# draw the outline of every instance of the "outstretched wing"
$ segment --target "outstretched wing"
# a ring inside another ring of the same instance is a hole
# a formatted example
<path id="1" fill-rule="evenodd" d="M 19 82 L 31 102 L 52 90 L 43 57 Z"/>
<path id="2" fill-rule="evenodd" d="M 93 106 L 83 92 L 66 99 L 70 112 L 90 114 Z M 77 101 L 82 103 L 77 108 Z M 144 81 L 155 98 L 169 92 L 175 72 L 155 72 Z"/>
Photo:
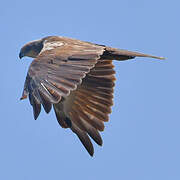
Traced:
<path id="1" fill-rule="evenodd" d="M 71 93 L 64 101 L 54 105 L 55 112 L 60 125 L 65 128 L 70 127 L 73 132 L 76 133 L 80 140 L 87 150 L 92 157 L 94 149 L 89 136 L 99 145 L 102 145 L 102 140 L 99 131 L 104 131 L 104 122 L 108 121 L 108 115 L 111 111 L 111 107 L 113 103 L 113 90 L 115 77 L 114 76 L 115 72 L 113 69 L 112 60 L 104 60 L 100 59 L 96 65 L 90 71 L 82 81 L 82 83 L 78 86 L 76 90 Z M 68 113 L 65 115 L 64 112 Z M 68 119 L 66 115 L 70 118 Z"/>
<path id="2" fill-rule="evenodd" d="M 29 68 L 25 82 L 23 94 L 21 99 L 25 98 L 25 97 L 29 96 L 30 103 L 33 107 L 34 117 L 36 120 L 41 110 L 41 103 L 48 114 L 51 110 L 52 104 L 58 103 L 62 97 L 66 97 L 71 93 L 69 92 L 76 89 L 78 84 L 80 84 L 82 80 L 86 75 L 95 65 L 102 54 L 104 50 L 103 47 L 93 45 L 86 43 L 78 43 L 78 45 L 74 44 L 70 42 L 55 42 L 57 41 L 49 42 L 45 42 L 44 47 L 41 52 L 36 59 L 34 59 Z"/>

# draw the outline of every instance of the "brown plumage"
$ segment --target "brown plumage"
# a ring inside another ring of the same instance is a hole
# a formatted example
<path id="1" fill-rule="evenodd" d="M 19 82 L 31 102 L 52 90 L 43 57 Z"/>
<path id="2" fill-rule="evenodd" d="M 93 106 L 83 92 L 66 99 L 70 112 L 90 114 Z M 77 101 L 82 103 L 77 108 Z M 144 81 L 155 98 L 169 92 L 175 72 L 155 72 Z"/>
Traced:
<path id="1" fill-rule="evenodd" d="M 130 51 L 113 48 L 105 46 L 63 37 L 54 36 L 50 36 L 42 39 L 30 42 L 23 46 L 19 55 L 20 58 L 27 56 L 35 58 L 32 62 L 29 68 L 24 86 L 23 93 L 21 99 L 25 99 L 28 95 L 30 102 L 33 108 L 34 117 L 36 120 L 40 113 L 42 104 L 42 106 L 48 114 L 53 106 L 57 119 L 61 127 L 65 128 L 69 128 L 76 134 L 91 156 L 93 157 L 94 149 L 89 136 L 99 145 L 103 144 L 99 131 L 104 131 L 104 122 L 107 122 L 109 117 L 109 113 L 111 113 L 111 107 L 113 104 L 113 92 L 115 77 L 115 72 L 113 68 L 112 60 L 117 60 L 121 61 L 135 58 L 136 57 L 147 57 L 160 59 L 164 58 Z"/>

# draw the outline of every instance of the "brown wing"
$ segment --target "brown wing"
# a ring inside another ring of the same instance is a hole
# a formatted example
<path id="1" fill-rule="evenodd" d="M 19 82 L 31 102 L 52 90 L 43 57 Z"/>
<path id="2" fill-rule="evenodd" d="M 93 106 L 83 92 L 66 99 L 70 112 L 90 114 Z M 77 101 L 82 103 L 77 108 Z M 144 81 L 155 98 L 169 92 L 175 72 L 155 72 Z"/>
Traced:
<path id="1" fill-rule="evenodd" d="M 42 104 L 46 112 L 50 112 L 52 105 L 58 103 L 62 97 L 67 97 L 70 93 L 70 91 L 75 90 L 85 76 L 94 66 L 104 51 L 103 47 L 100 47 L 93 45 L 85 43 L 79 43 L 79 45 L 75 45 L 70 42 L 65 42 L 63 46 L 52 49 L 52 45 L 50 43 L 51 47 L 49 51 L 47 46 L 45 50 L 43 49 L 40 54 L 31 64 L 29 68 L 25 83 L 23 92 L 22 99 L 29 95 L 30 104 L 33 106 L 34 117 L 36 120 L 41 110 L 41 104 Z M 57 45 L 54 41 L 53 45 Z"/>
<path id="2" fill-rule="evenodd" d="M 88 136 L 89 135 L 98 145 L 102 145 L 102 140 L 100 135 L 98 131 L 104 131 L 104 121 L 108 121 L 108 115 L 111 111 L 111 107 L 113 103 L 113 90 L 115 77 L 114 76 L 115 72 L 113 69 L 112 60 L 99 60 L 93 69 L 89 72 L 75 91 L 74 90 L 63 103 L 61 102 L 58 104 L 54 105 L 54 107 L 58 121 L 62 127 L 68 128 L 67 118 L 61 110 L 64 108 L 64 111 L 68 114 L 66 114 L 71 122 L 70 127 L 74 133 L 76 133 L 79 138 L 91 156 L 93 155 L 94 151 L 93 146 Z"/>

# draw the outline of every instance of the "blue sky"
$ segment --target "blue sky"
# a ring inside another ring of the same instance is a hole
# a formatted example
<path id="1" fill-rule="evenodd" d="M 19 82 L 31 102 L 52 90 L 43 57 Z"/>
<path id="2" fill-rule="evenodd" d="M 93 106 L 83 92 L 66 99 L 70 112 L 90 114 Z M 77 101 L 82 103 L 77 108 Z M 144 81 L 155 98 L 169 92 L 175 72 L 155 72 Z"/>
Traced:
<path id="1" fill-rule="evenodd" d="M 21 1 L 8 1 L 1 1 L 0 11 L 1 33 L 1 69 L 0 110 L 1 114 L 0 129 L 0 140 L 1 144 L 0 153 L 0 179 L 7 180 L 37 180 L 41 179 L 46 180 L 73 179 L 84 180 L 101 179 L 146 180 L 180 180 L 180 87 L 179 82 L 180 74 L 179 43 L 180 39 L 179 10 L 180 4 L 178 0 L 167 1 L 159 0 L 138 0 L 134 1 L 126 0 L 97 1 L 93 0 L 89 1 L 80 0 L 72 1 L 64 0 L 58 1 Z M 59 127 L 53 111 L 47 115 L 42 111 L 37 121 L 33 120 L 32 110 L 28 100 L 19 101 L 28 67 L 31 62 L 30 57 L 19 61 L 18 54 L 23 43 L 49 35 L 60 35 L 120 48 L 158 55 L 167 57 L 165 61 L 141 58 L 130 61 L 115 62 L 117 79 L 116 84 L 113 111 L 102 135 L 104 142 L 103 147 L 95 146 L 95 154 L 93 158 L 90 157 L 74 134 Z"/>

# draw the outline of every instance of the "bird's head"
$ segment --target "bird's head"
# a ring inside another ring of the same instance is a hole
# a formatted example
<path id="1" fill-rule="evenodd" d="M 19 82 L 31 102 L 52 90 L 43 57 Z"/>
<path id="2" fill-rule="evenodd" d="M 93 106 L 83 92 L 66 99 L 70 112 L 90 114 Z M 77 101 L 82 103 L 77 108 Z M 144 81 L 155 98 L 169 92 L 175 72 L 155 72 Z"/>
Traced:
<path id="1" fill-rule="evenodd" d="M 39 54 L 43 47 L 43 39 L 38 40 L 32 41 L 26 44 L 22 47 L 20 51 L 19 56 L 20 59 L 25 56 L 32 57 L 32 58 L 36 58 L 38 54 Z"/>

